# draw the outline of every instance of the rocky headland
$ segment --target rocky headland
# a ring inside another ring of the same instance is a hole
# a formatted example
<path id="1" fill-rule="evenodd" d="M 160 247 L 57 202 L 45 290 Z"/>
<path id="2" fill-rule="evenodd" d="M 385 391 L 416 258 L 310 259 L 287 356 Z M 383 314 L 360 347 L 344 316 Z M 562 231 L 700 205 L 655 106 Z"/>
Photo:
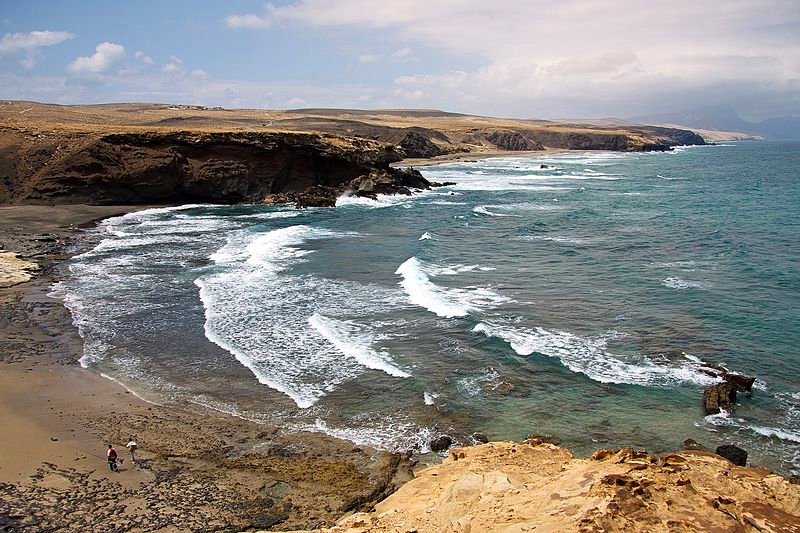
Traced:
<path id="1" fill-rule="evenodd" d="M 312 530 L 319 533 L 390 532 L 510 532 L 533 531 L 567 532 L 662 531 L 701 532 L 800 531 L 800 486 L 765 469 L 740 467 L 712 453 L 689 450 L 655 456 L 629 448 L 597 451 L 590 459 L 575 459 L 568 450 L 531 438 L 523 443 L 495 442 L 467 448 L 452 449 L 442 464 L 417 472 L 416 477 L 375 507 L 374 512 L 353 514 L 342 519 L 334 527 Z"/>
<path id="2" fill-rule="evenodd" d="M 475 155 L 553 150 L 610 150 L 621 151 L 666 150 L 675 145 L 704 144 L 701 136 L 686 130 L 645 126 L 607 127 L 479 117 L 432 111 L 297 110 L 293 111 L 231 110 L 148 104 L 123 104 L 88 106 L 62 106 L 24 102 L 4 102 L 0 104 L 0 204 L 55 204 L 130 205 L 202 202 L 230 204 L 292 202 L 299 206 L 333 206 L 338 195 L 349 194 L 372 197 L 378 194 L 403 194 L 433 186 L 417 171 L 390 166 L 408 158 L 430 159 L 460 153 Z"/>

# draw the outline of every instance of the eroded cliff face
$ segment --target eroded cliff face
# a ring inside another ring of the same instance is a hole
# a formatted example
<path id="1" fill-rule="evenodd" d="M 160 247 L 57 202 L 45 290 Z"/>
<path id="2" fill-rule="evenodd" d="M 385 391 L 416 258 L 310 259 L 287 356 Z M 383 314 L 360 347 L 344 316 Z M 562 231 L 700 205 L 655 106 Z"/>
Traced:
<path id="1" fill-rule="evenodd" d="M 655 456 L 629 449 L 598 451 L 589 459 L 575 459 L 567 450 L 536 440 L 521 443 L 499 442 L 453 450 L 442 464 L 418 472 L 415 478 L 376 506 L 373 513 L 359 513 L 343 518 L 336 527 L 314 531 L 333 533 L 364 531 L 377 532 L 415 531 L 422 532 L 500 532 L 539 531 L 565 532 L 662 531 L 702 532 L 715 531 L 745 532 L 749 531 L 800 532 L 800 487 L 764 469 L 739 467 L 709 452 L 685 451 Z"/>
<path id="2" fill-rule="evenodd" d="M 33 139 L 18 133 L 16 143 L 6 137 L 6 164 L 0 166 L 0 179 L 4 186 L 0 194 L 0 201 L 34 203 L 142 204 L 150 203 L 203 202 L 222 203 L 259 202 L 271 194 L 302 192 L 314 186 L 336 188 L 377 170 L 389 170 L 389 164 L 401 159 L 401 152 L 393 146 L 363 139 L 295 133 L 251 132 L 216 133 L 186 132 L 151 133 L 145 132 L 88 136 L 75 136 L 54 141 L 44 134 Z"/>

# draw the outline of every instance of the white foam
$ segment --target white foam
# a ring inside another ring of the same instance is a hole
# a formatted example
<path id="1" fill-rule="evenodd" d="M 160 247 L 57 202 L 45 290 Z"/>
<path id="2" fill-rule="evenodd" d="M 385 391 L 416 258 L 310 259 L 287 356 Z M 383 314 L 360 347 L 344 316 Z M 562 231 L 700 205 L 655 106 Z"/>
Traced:
<path id="1" fill-rule="evenodd" d="M 670 289 L 683 290 L 692 289 L 705 290 L 709 289 L 711 285 L 707 282 L 686 280 L 676 277 L 670 277 L 662 280 L 662 285 Z"/>
<path id="2" fill-rule="evenodd" d="M 559 243 L 569 244 L 584 245 L 588 242 L 584 239 L 562 236 L 551 236 L 535 235 L 533 236 L 522 236 L 517 238 L 520 240 L 538 240 L 549 241 Z"/>
<path id="3" fill-rule="evenodd" d="M 486 205 L 480 205 L 473 208 L 473 212 L 480 214 L 496 217 L 520 217 L 521 215 L 510 213 L 506 213 L 490 211 L 490 208 L 496 208 L 502 206 Z"/>
<path id="4" fill-rule="evenodd" d="M 378 194 L 375 199 L 363 197 L 344 195 L 336 199 L 335 207 L 353 206 L 373 208 L 384 208 L 407 204 L 413 198 L 405 195 L 392 195 Z"/>
<path id="5" fill-rule="evenodd" d="M 425 391 L 423 394 L 423 398 L 425 405 L 433 406 L 435 403 L 436 397 L 437 399 L 439 395 L 436 393 L 432 393 Z"/>
<path id="6" fill-rule="evenodd" d="M 400 283 L 408 296 L 411 303 L 423 307 L 441 317 L 449 318 L 456 317 L 462 317 L 488 307 L 494 307 L 512 300 L 502 296 L 487 288 L 474 288 L 466 289 L 441 287 L 432 282 L 426 269 L 433 271 L 442 268 L 436 265 L 426 266 L 415 257 L 411 257 L 398 267 L 395 273 L 404 277 Z"/>
<path id="7" fill-rule="evenodd" d="M 432 235 L 428 232 L 424 232 L 418 240 L 429 240 L 433 239 Z"/>
<path id="8" fill-rule="evenodd" d="M 668 386 L 680 383 L 691 383 L 701 385 L 710 385 L 720 381 L 700 371 L 700 365 L 695 360 L 689 359 L 676 366 L 658 365 L 642 357 L 638 356 L 628 358 L 610 353 L 607 349 L 607 342 L 619 334 L 613 331 L 605 334 L 591 337 L 585 337 L 558 330 L 550 331 L 542 328 L 528 329 L 496 323 L 482 322 L 473 328 L 474 332 L 482 333 L 488 337 L 494 337 L 506 341 L 516 353 L 522 356 L 528 356 L 535 353 L 559 359 L 562 364 L 574 372 L 581 373 L 594 380 L 603 383 L 633 384 L 647 386 Z"/>
<path id="9" fill-rule="evenodd" d="M 308 424 L 296 426 L 296 429 L 305 431 L 323 433 L 342 440 L 346 440 L 360 446 L 368 446 L 382 450 L 398 452 L 412 450 L 421 453 L 427 453 L 431 451 L 429 445 L 432 435 L 431 429 L 425 427 L 421 427 L 406 421 L 398 420 L 396 416 L 394 420 L 376 421 L 366 427 L 333 427 L 327 422 L 318 418 L 313 425 Z"/>
<path id="10" fill-rule="evenodd" d="M 337 320 L 316 313 L 309 318 L 309 323 L 327 340 L 347 357 L 355 360 L 362 365 L 368 368 L 382 371 L 394 377 L 406 378 L 411 376 L 391 363 L 391 359 L 388 353 L 371 348 L 375 341 L 374 336 L 364 331 L 364 327 L 350 321 Z"/>
<path id="11" fill-rule="evenodd" d="M 209 273 L 196 280 L 205 309 L 205 329 L 207 338 L 229 352 L 263 384 L 288 395 L 300 408 L 308 408 L 341 384 L 355 378 L 369 368 L 375 367 L 394 375 L 403 374 L 402 370 L 392 366 L 376 351 L 348 344 L 367 340 L 363 332 L 350 331 L 346 321 L 327 317 L 354 314 L 370 315 L 397 306 L 399 293 L 385 288 L 344 281 L 336 281 L 311 275 L 293 276 L 289 273 L 294 266 L 306 260 L 311 251 L 302 247 L 310 239 L 351 237 L 355 234 L 344 234 L 297 224 L 253 236 L 245 231 L 231 233 L 225 245 L 210 257 L 224 270 Z M 316 314 L 321 314 L 310 324 L 308 319 Z"/>
<path id="12" fill-rule="evenodd" d="M 741 430 L 749 431 L 768 438 L 776 438 L 787 442 L 800 443 L 800 431 L 786 428 L 778 428 L 763 426 L 756 424 L 752 424 L 742 418 L 733 417 L 730 412 L 723 410 L 718 414 L 704 416 L 704 421 L 710 425 L 719 427 L 721 426 L 730 427 Z"/>

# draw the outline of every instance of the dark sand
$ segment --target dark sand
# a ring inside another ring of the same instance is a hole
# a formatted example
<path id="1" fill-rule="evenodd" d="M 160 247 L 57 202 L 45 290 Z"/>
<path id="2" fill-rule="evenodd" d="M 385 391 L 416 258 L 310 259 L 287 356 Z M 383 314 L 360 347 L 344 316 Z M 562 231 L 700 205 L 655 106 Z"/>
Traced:
<path id="1" fill-rule="evenodd" d="M 237 531 L 251 528 L 302 529 L 330 525 L 349 510 L 364 510 L 412 477 L 408 458 L 363 448 L 319 434 L 287 433 L 276 427 L 258 424 L 210 411 L 145 403 L 115 383 L 77 365 L 83 347 L 68 310 L 47 294 L 59 274 L 58 264 L 81 241 L 76 228 L 93 220 L 129 211 L 134 208 L 105 206 L 0 206 L 0 246 L 42 266 L 33 280 L 0 289 L 0 510 L 0 529 L 71 531 Z M 125 460 L 118 473 L 109 472 L 105 459 L 106 443 L 112 443 Z M 139 442 L 139 464 L 132 466 L 124 446 L 131 435 Z"/>

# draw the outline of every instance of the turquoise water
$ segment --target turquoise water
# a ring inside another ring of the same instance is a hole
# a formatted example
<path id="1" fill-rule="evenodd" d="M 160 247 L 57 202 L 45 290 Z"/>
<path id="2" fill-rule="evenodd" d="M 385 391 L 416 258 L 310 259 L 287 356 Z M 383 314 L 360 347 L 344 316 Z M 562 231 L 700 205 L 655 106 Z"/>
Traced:
<path id="1" fill-rule="evenodd" d="M 409 197 L 340 200 L 338 208 L 297 210 L 260 206 L 186 206 L 145 211 L 105 221 L 94 231 L 99 245 L 69 262 L 70 276 L 55 289 L 71 309 L 87 345 L 82 364 L 121 382 L 146 399 L 164 403 L 192 402 L 251 419 L 278 422 L 290 429 L 320 431 L 384 448 L 425 450 L 431 436 L 445 431 L 465 443 L 476 430 L 495 440 L 553 433 L 580 455 L 605 446 L 633 445 L 657 452 L 678 448 L 689 436 L 711 448 L 730 442 L 748 449 L 752 463 L 800 473 L 800 223 L 800 195 L 797 191 L 800 143 L 759 142 L 680 148 L 670 153 L 581 153 L 446 164 L 422 169 L 427 178 L 458 184 Z M 705 361 L 759 378 L 751 398 L 742 394 L 733 413 L 704 418 L 700 395 L 715 380 L 700 368 Z"/>

